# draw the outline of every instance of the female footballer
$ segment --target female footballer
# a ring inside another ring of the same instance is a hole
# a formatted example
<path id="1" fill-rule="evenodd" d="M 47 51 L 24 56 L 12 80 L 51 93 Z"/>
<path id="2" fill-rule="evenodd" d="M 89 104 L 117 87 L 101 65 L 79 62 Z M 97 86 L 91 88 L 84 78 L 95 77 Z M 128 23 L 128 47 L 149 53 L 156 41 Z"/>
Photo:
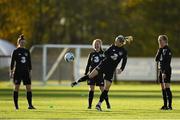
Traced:
<path id="1" fill-rule="evenodd" d="M 171 75 L 171 63 L 172 53 L 169 47 L 168 46 L 168 37 L 165 35 L 159 35 L 158 40 L 159 48 L 157 52 L 155 60 L 160 63 L 160 68 L 159 81 L 161 85 L 163 101 L 164 101 L 164 104 L 161 108 L 161 110 L 172 110 L 172 93 L 170 89 Z M 169 104 L 167 106 L 167 100 Z"/>
<path id="2" fill-rule="evenodd" d="M 104 100 L 108 95 L 108 92 L 111 86 L 112 82 L 113 75 L 116 69 L 116 68 L 122 59 L 122 63 L 120 69 L 117 69 L 117 73 L 120 74 L 124 69 L 126 65 L 127 61 L 127 52 L 124 48 L 123 46 L 125 45 L 125 37 L 124 37 L 121 35 L 119 35 L 115 40 L 113 45 L 112 45 L 104 52 L 105 58 L 96 68 L 92 70 L 92 72 L 87 75 L 86 75 L 82 77 L 77 81 L 72 83 L 72 87 L 73 86 L 80 82 L 88 80 L 93 78 L 99 74 L 104 74 L 104 78 L 105 82 L 104 89 L 100 96 L 100 99 L 97 105 L 96 104 L 96 109 L 100 111 L 101 111 L 101 105 Z"/>
<path id="3" fill-rule="evenodd" d="M 29 50 L 25 48 L 25 40 L 23 35 L 20 35 L 17 41 L 17 49 L 14 50 L 12 54 L 10 69 L 10 77 L 14 79 L 13 80 L 15 86 L 14 90 L 13 97 L 15 108 L 16 109 L 18 110 L 19 109 L 18 102 L 18 94 L 21 82 L 22 80 L 23 82 L 23 83 L 26 87 L 27 94 L 27 98 L 29 106 L 28 109 L 35 109 L 32 104 L 32 99 L 31 82 L 31 72 L 32 68 L 31 63 L 31 59 Z"/>
<path id="4" fill-rule="evenodd" d="M 85 75 L 86 75 L 94 69 L 104 58 L 104 53 L 102 49 L 102 41 L 99 39 L 95 39 L 92 44 L 93 48 L 93 50 L 89 55 L 88 60 L 85 71 Z M 94 95 L 95 85 L 99 87 L 102 93 L 104 89 L 104 83 L 103 74 L 101 73 L 99 74 L 95 77 L 91 79 L 90 79 L 87 81 L 89 86 L 89 95 L 88 102 L 89 104 L 88 109 L 91 109 L 92 105 L 92 103 Z M 106 103 L 108 109 L 110 109 L 110 103 L 109 105 L 108 95 L 105 99 Z"/>

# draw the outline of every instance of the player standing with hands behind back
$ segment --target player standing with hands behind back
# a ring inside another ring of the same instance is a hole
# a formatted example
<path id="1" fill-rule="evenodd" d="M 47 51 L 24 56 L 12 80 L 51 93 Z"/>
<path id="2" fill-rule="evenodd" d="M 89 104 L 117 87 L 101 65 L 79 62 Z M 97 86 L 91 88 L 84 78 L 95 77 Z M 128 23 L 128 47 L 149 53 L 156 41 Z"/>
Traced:
<path id="1" fill-rule="evenodd" d="M 15 107 L 15 109 L 19 109 L 18 102 L 18 94 L 21 82 L 22 80 L 23 82 L 23 84 L 26 85 L 27 94 L 27 98 L 29 106 L 28 109 L 35 109 L 32 104 L 32 99 L 31 82 L 31 69 L 32 71 L 31 59 L 29 50 L 25 48 L 25 40 L 23 35 L 20 35 L 17 41 L 17 49 L 14 50 L 12 56 L 11 60 L 10 73 L 10 77 L 14 79 L 13 80 L 15 86 L 13 94 L 13 98 Z"/>
<path id="2" fill-rule="evenodd" d="M 155 57 L 156 62 L 159 62 L 160 64 L 160 68 L 159 81 L 161 84 L 162 93 L 164 104 L 161 108 L 161 110 L 172 110 L 172 93 L 170 89 L 171 75 L 171 61 L 172 55 L 171 51 L 168 46 L 168 37 L 165 35 L 159 35 L 158 39 L 159 49 L 157 52 L 156 59 Z M 169 102 L 168 107 L 167 105 L 167 101 Z"/>

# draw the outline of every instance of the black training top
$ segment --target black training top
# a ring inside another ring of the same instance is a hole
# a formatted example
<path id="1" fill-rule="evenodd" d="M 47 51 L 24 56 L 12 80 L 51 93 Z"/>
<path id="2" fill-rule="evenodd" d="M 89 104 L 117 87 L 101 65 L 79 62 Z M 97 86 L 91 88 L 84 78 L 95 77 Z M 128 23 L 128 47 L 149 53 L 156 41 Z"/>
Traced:
<path id="1" fill-rule="evenodd" d="M 10 67 L 12 67 L 9 69 L 13 70 L 14 68 L 14 64 L 15 66 L 15 72 L 27 72 L 31 70 L 32 68 L 31 62 L 31 58 L 29 50 L 24 48 L 18 48 L 14 50 L 12 56 L 11 61 L 11 65 Z"/>
<path id="2" fill-rule="evenodd" d="M 102 51 L 102 50 L 98 52 L 94 50 L 95 51 L 92 51 L 89 55 L 88 60 L 85 71 L 85 75 L 87 75 L 88 72 L 93 70 L 98 64 L 99 66 L 99 64 L 104 58 L 104 53 L 103 55 L 104 51 Z"/>
<path id="3" fill-rule="evenodd" d="M 124 70 L 125 67 L 127 62 L 127 52 L 122 45 L 122 47 L 114 46 L 116 45 L 112 45 L 103 53 L 105 54 L 105 58 L 102 62 L 102 64 L 106 64 L 108 67 L 108 69 L 114 71 L 119 63 L 120 63 L 121 59 L 122 59 L 121 69 L 120 67 L 120 69 Z"/>
<path id="4" fill-rule="evenodd" d="M 164 46 L 166 47 L 161 48 L 158 50 L 155 58 L 156 62 L 160 62 L 160 69 L 162 72 L 163 73 L 164 73 L 168 72 L 171 67 L 170 63 L 171 64 L 172 53 L 168 46 Z"/>

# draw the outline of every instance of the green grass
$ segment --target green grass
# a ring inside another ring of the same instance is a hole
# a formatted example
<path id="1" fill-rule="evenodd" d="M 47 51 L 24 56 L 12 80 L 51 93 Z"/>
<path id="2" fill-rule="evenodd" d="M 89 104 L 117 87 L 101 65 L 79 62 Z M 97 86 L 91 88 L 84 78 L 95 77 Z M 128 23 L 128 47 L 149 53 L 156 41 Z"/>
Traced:
<path id="1" fill-rule="evenodd" d="M 19 97 L 19 104 L 20 110 L 15 110 L 13 105 L 12 98 L 12 86 L 7 85 L 3 85 L 3 83 L 0 83 L 0 119 L 103 119 L 101 120 L 108 119 L 180 119 L 180 89 L 179 85 L 172 85 L 173 95 L 173 102 L 174 110 L 170 111 L 163 111 L 159 110 L 162 104 L 161 94 L 160 90 L 159 85 L 147 84 L 128 84 L 112 85 L 109 95 L 110 100 L 112 108 L 111 110 L 107 110 L 104 102 L 102 106 L 103 111 L 101 112 L 95 110 L 94 108 L 98 100 L 100 93 L 97 87 L 96 90 L 94 99 L 93 104 L 93 109 L 89 110 L 87 108 L 88 86 L 84 85 L 72 88 L 68 86 L 33 86 L 33 100 L 34 106 L 38 109 L 34 110 L 28 110 L 27 108 L 26 93 L 23 86 L 21 89 Z"/>

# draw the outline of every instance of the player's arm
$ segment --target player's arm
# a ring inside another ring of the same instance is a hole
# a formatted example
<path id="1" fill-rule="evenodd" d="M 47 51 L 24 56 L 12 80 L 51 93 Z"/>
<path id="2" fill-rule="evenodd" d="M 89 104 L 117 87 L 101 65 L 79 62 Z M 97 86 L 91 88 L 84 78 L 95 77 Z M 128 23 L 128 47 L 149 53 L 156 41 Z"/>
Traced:
<path id="1" fill-rule="evenodd" d="M 125 51 L 125 52 L 122 59 L 122 63 L 120 69 L 117 69 L 117 73 L 120 74 L 124 69 L 126 65 L 127 61 L 127 51 Z"/>
<path id="2" fill-rule="evenodd" d="M 163 49 L 161 48 L 159 48 L 155 57 L 155 61 L 158 62 L 160 61 L 160 59 L 162 52 Z"/>
<path id="3" fill-rule="evenodd" d="M 10 78 L 13 78 L 14 71 L 15 59 L 15 51 L 13 51 L 11 58 L 10 71 Z"/>
<path id="4" fill-rule="evenodd" d="M 161 69 L 163 74 L 168 73 L 165 71 L 167 71 L 170 64 L 172 54 L 170 50 L 168 48 L 167 51 L 166 51 L 164 56 L 163 54 L 162 68 Z"/>
<path id="5" fill-rule="evenodd" d="M 85 75 L 87 75 L 88 74 L 91 62 L 91 54 L 89 54 L 88 59 L 88 60 L 85 71 Z"/>
<path id="6" fill-rule="evenodd" d="M 161 48 L 159 48 L 156 54 L 155 59 L 157 66 L 157 71 L 159 75 L 159 67 L 158 69 L 160 59 L 162 52 L 163 49 Z M 159 83 L 159 78 L 157 76 L 156 83 Z"/>
<path id="7" fill-rule="evenodd" d="M 109 48 L 104 51 L 104 56 L 106 59 L 109 55 L 110 56 L 111 47 L 113 46 L 110 46 Z"/>
<path id="8" fill-rule="evenodd" d="M 31 78 L 32 73 L 32 69 L 31 56 L 30 52 L 28 50 L 28 64 L 29 74 Z"/>
<path id="9" fill-rule="evenodd" d="M 29 51 L 28 52 L 28 64 L 29 70 L 32 70 L 32 66 L 31 59 L 31 55 Z"/>
<path id="10" fill-rule="evenodd" d="M 121 67 L 120 69 L 123 71 L 126 65 L 127 61 L 127 51 L 125 51 L 124 55 L 123 55 Z"/>

